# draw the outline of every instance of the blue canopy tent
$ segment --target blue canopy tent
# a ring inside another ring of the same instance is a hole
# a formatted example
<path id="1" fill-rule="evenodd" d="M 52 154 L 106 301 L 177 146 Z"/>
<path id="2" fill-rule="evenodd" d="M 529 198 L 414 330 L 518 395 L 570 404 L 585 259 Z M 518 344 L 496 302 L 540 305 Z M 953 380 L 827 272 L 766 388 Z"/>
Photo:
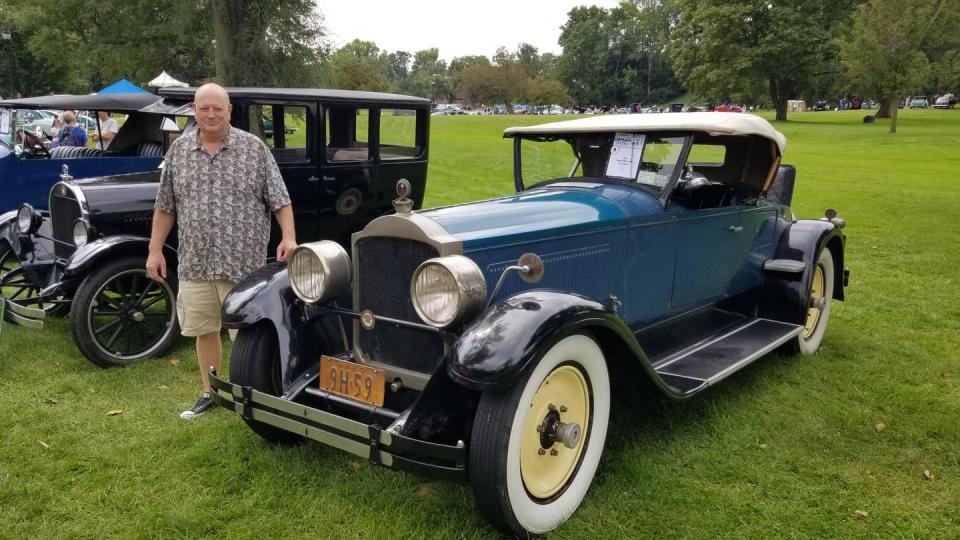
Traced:
<path id="1" fill-rule="evenodd" d="M 122 93 L 126 94 L 135 93 L 150 93 L 125 79 L 121 79 L 116 82 L 100 90 L 97 94 L 101 95 L 108 94 L 117 94 Z"/>

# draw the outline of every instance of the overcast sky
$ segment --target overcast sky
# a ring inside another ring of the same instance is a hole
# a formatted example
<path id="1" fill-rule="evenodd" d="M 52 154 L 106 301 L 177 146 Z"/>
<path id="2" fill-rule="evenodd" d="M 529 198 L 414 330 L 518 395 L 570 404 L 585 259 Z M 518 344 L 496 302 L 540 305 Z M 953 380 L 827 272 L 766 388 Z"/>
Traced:
<path id="1" fill-rule="evenodd" d="M 441 58 L 449 61 L 458 56 L 479 55 L 491 57 L 501 45 L 514 52 L 520 42 L 531 43 L 541 52 L 561 53 L 557 40 L 570 8 L 580 5 L 595 5 L 608 8 L 618 5 L 619 0 L 482 0 L 478 2 L 434 2 L 419 0 L 398 1 L 394 0 L 317 0 L 328 32 L 337 47 L 356 39 L 375 42 L 382 50 L 392 51 L 402 50 L 413 53 L 419 50 L 437 47 Z"/>

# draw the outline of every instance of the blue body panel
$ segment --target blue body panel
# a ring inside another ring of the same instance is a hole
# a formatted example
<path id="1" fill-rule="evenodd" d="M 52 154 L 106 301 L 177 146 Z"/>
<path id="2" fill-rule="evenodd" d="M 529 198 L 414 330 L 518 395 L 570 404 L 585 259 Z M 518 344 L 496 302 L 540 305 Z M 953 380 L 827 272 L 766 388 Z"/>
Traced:
<path id="1" fill-rule="evenodd" d="M 509 277 L 495 299 L 500 300 L 524 290 L 551 289 L 570 292 L 616 305 L 620 314 L 631 327 L 667 316 L 671 300 L 676 252 L 677 220 L 681 213 L 679 208 L 660 206 L 654 193 L 638 187 L 613 184 L 560 183 L 534 189 L 509 197 L 422 212 L 437 222 L 450 234 L 463 242 L 464 254 L 474 260 L 483 271 L 490 291 L 504 270 L 526 252 L 537 253 L 545 262 L 545 275 L 539 283 L 527 284 L 515 276 Z"/>
<path id="2" fill-rule="evenodd" d="M 163 159 L 159 157 L 135 157 L 127 156 L 62 159 L 18 159 L 8 148 L 0 147 L 0 212 L 15 209 L 25 202 L 38 209 L 47 209 L 49 190 L 60 178 L 61 166 L 66 163 L 69 167 L 71 176 L 78 178 L 123 174 L 156 169 Z"/>

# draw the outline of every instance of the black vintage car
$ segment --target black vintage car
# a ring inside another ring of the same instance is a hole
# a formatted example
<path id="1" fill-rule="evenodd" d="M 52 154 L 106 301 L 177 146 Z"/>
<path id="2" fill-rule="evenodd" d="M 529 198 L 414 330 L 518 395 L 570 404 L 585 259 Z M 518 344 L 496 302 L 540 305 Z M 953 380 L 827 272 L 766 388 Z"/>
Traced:
<path id="1" fill-rule="evenodd" d="M 72 334 L 80 351 L 99 367 L 122 365 L 167 351 L 179 334 L 175 308 L 177 247 L 175 234 L 171 234 L 164 251 L 172 274 L 165 285 L 148 280 L 144 270 L 154 204 L 160 175 L 158 171 L 76 180 L 66 170 L 49 192 L 49 212 L 41 212 L 26 204 L 0 217 L 0 289 L 9 301 L 10 318 L 34 325 L 45 313 L 69 305 Z M 398 185 L 419 194 L 413 202 L 419 208 L 425 187 L 428 157 L 429 100 L 393 94 L 334 90 L 229 88 L 233 109 L 231 124 L 261 137 L 270 148 L 278 164 L 292 200 L 298 241 L 329 239 L 349 246 L 349 236 L 374 218 L 391 211 Z M 162 100 L 147 107 L 151 112 L 176 117 L 188 116 L 195 88 L 162 89 Z M 280 238 L 273 224 L 270 253 Z M 185 122 L 185 132 L 194 128 L 191 118 Z"/>

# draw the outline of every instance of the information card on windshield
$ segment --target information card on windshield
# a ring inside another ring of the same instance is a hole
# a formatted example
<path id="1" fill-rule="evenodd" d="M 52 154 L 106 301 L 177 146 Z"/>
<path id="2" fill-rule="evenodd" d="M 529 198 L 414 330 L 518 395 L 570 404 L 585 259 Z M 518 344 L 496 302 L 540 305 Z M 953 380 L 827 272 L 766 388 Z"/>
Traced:
<path id="1" fill-rule="evenodd" d="M 632 180 L 636 177 L 642 156 L 645 138 L 644 134 L 616 133 L 608 161 L 605 176 Z"/>
<path id="2" fill-rule="evenodd" d="M 10 110 L 4 109 L 0 111 L 0 134 L 6 135 L 10 133 L 11 125 L 11 114 Z"/>

